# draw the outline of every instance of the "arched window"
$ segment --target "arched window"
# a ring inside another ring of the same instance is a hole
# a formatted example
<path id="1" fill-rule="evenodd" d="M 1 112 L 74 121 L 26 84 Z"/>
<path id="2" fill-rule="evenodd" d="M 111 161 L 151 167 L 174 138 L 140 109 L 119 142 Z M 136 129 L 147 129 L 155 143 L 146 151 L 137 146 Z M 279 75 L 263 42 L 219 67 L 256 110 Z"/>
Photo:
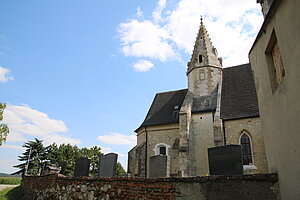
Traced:
<path id="1" fill-rule="evenodd" d="M 167 155 L 168 157 L 168 151 L 170 146 L 164 143 L 158 143 L 160 144 L 156 144 L 154 149 L 153 149 L 155 153 L 155 155 Z"/>
<path id="2" fill-rule="evenodd" d="M 199 60 L 199 63 L 202 63 L 203 61 L 203 57 L 200 53 L 198 60 Z"/>
<path id="3" fill-rule="evenodd" d="M 243 132 L 240 138 L 240 142 L 242 149 L 242 155 L 243 165 L 253 165 L 252 150 L 251 138 L 250 137 L 247 133 Z"/>

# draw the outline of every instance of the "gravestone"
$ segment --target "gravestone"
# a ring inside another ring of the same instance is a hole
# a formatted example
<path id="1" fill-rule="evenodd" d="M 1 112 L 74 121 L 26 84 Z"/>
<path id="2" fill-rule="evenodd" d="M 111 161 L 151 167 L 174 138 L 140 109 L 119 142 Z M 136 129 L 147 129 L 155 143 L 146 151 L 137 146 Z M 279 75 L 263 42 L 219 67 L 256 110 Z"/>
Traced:
<path id="1" fill-rule="evenodd" d="M 99 167 L 100 165 L 99 173 L 99 177 L 115 177 L 116 173 L 117 159 L 118 155 L 114 153 L 108 153 L 110 154 L 102 155 L 100 157 L 99 163 L 100 161 Z"/>
<path id="2" fill-rule="evenodd" d="M 90 160 L 86 157 L 82 157 L 77 159 L 76 158 L 75 165 L 74 177 L 87 176 L 89 175 Z"/>
<path id="3" fill-rule="evenodd" d="M 62 168 L 61 169 L 59 173 L 59 174 L 66 175 L 66 168 L 67 162 L 66 161 L 62 161 L 58 163 L 60 164 L 58 165 Z"/>
<path id="4" fill-rule="evenodd" d="M 208 149 L 209 167 L 210 175 L 241 175 L 243 174 L 242 153 L 241 149 L 241 145 L 227 145 L 225 146 L 224 146 L 209 148 Z"/>
<path id="5" fill-rule="evenodd" d="M 157 155 L 155 156 L 151 156 L 149 162 L 150 160 L 149 167 L 150 167 L 149 172 L 149 178 L 153 178 L 166 177 L 167 163 L 167 156 L 165 155 Z"/>

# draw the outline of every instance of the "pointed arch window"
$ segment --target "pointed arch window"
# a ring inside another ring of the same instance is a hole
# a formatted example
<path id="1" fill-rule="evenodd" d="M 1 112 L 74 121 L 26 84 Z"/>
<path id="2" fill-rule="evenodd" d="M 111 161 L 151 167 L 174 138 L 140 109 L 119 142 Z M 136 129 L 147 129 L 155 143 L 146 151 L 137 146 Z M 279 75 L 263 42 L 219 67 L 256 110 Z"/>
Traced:
<path id="1" fill-rule="evenodd" d="M 242 157 L 243 165 L 253 165 L 253 161 L 252 148 L 251 139 L 249 135 L 247 133 L 243 132 L 240 138 L 240 142 L 242 149 Z"/>

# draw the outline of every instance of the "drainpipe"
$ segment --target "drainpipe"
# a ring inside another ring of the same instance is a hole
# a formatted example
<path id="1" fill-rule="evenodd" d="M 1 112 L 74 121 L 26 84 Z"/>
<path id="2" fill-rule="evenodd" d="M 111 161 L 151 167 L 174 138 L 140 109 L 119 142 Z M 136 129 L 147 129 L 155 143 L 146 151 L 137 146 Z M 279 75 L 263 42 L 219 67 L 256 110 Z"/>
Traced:
<path id="1" fill-rule="evenodd" d="M 147 178 L 147 164 L 148 162 L 147 163 L 148 157 L 147 159 L 148 153 L 147 151 L 148 147 L 148 133 L 146 129 L 147 128 L 145 125 L 145 130 L 146 142 L 145 157 L 145 178 Z"/>
<path id="2" fill-rule="evenodd" d="M 222 118 L 222 125 L 224 138 L 224 144 L 226 147 L 226 137 L 225 128 L 224 121 Z"/>

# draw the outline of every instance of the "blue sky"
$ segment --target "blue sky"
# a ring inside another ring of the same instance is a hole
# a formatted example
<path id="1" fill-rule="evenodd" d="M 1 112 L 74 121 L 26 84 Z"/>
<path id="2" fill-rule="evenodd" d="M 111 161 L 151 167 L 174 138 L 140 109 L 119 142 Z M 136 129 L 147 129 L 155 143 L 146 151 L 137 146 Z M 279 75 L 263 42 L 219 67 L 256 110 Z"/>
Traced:
<path id="1" fill-rule="evenodd" d="M 9 125 L 10 133 L 5 144 L 0 147 L 0 172 L 11 172 L 15 170 L 12 166 L 18 163 L 17 157 L 25 150 L 21 148 L 23 143 L 36 137 L 43 140 L 46 145 L 53 142 L 75 144 L 82 147 L 100 146 L 104 152 L 118 152 L 121 163 L 126 167 L 127 153 L 135 144 L 135 130 L 143 120 L 156 92 L 187 88 L 186 71 L 186 64 L 189 60 L 200 21 L 200 15 L 203 15 L 204 21 L 214 45 L 223 59 L 225 67 L 241 64 L 248 62 L 248 52 L 263 20 L 255 0 L 251 1 L 244 0 L 237 3 L 232 0 L 225 1 L 217 0 L 209 2 L 198 0 L 164 0 L 150 1 L 132 0 L 128 1 L 106 0 L 91 0 L 87 1 L 73 0 L 53 0 L 49 1 L 29 0 L 25 1 L 5 0 L 0 2 L 0 89 L 1 93 L 0 102 L 7 103 L 3 121 Z"/>

